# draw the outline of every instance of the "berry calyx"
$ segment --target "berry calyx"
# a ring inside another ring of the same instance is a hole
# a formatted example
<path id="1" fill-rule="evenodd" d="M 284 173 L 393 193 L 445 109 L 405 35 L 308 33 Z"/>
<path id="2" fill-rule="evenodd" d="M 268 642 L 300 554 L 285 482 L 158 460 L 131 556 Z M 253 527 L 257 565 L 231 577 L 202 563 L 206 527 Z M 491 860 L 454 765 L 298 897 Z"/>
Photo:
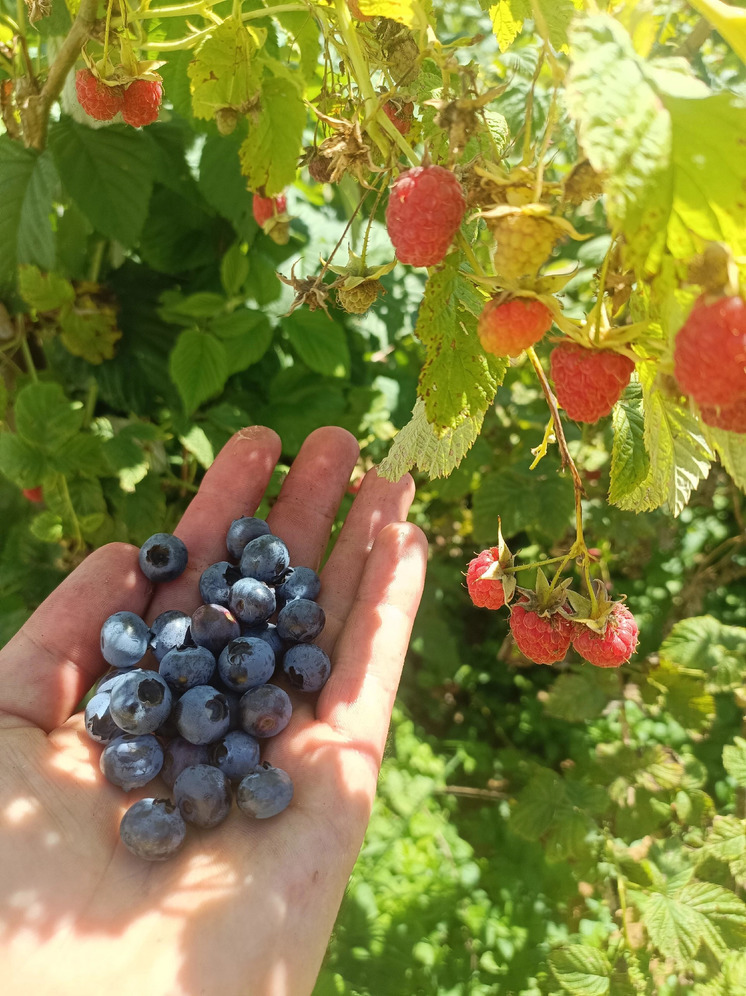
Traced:
<path id="1" fill-rule="evenodd" d="M 570 418 L 577 422 L 594 423 L 611 412 L 624 390 L 634 369 L 634 363 L 628 357 L 610 351 L 587 348 L 574 343 L 562 343 L 551 352 L 550 359 L 550 369 L 558 401 Z"/>
<path id="2" fill-rule="evenodd" d="M 402 172 L 392 186 L 386 213 L 387 230 L 400 262 L 418 266 L 432 266 L 443 260 L 460 225 L 465 211 L 465 198 L 460 184 L 453 173 L 441 166 L 419 166 Z"/>
<path id="3" fill-rule="evenodd" d="M 702 297 L 695 303 L 686 321 L 676 336 L 674 347 L 674 370 L 679 386 L 701 406 L 729 406 L 746 395 L 746 301 L 740 296 L 721 297 L 709 304 Z"/>
<path id="4" fill-rule="evenodd" d="M 707 425 L 727 431 L 743 434 L 746 434 L 746 395 L 729 406 L 711 406 L 701 405 L 700 410 L 701 418 Z"/>
<path id="5" fill-rule="evenodd" d="M 582 623 L 575 624 L 572 642 L 577 653 L 587 661 L 595 666 L 605 668 L 619 667 L 628 661 L 635 651 L 638 640 L 638 626 L 630 610 L 621 602 L 612 603 L 605 620 L 605 627 L 599 632 Z"/>
<path id="6" fill-rule="evenodd" d="M 551 327 L 553 320 L 551 312 L 541 301 L 531 298 L 516 297 L 508 300 L 497 297 L 487 303 L 480 314 L 478 322 L 478 333 L 484 351 L 499 356 L 516 356 L 539 341 Z"/>
<path id="7" fill-rule="evenodd" d="M 564 659 L 572 641 L 573 631 L 573 623 L 558 613 L 542 615 L 525 607 L 529 603 L 521 602 L 512 607 L 510 621 L 510 628 L 518 648 L 528 659 L 538 664 L 553 664 Z"/>
<path id="8" fill-rule="evenodd" d="M 79 102 L 84 111 L 93 119 L 101 121 L 112 120 L 123 108 L 124 88 L 120 86 L 108 86 L 88 68 L 81 68 L 76 72 L 75 81 L 76 94 Z"/>
<path id="9" fill-rule="evenodd" d="M 156 80 L 135 79 L 124 91 L 122 114 L 123 120 L 132 127 L 144 127 L 154 122 L 158 117 L 163 91 L 161 82 Z"/>

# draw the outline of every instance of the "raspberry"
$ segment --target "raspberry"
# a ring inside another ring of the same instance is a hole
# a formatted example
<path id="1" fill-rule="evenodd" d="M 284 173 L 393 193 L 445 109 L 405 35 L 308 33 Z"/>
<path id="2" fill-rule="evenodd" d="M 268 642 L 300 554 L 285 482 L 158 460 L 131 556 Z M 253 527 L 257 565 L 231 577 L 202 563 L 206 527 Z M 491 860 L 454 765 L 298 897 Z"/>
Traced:
<path id="1" fill-rule="evenodd" d="M 700 412 L 701 418 L 707 425 L 727 431 L 743 434 L 746 434 L 746 395 L 729 406 L 700 406 Z"/>
<path id="2" fill-rule="evenodd" d="M 572 343 L 563 343 L 553 350 L 550 356 L 551 375 L 554 382 L 558 400 L 570 418 L 578 422 L 594 423 L 604 416 L 608 415 L 620 397 L 634 369 L 634 364 L 628 357 L 609 351 L 591 349 Z"/>
<path id="3" fill-rule="evenodd" d="M 122 111 L 123 120 L 132 127 L 141 127 L 149 125 L 157 119 L 162 97 L 162 84 L 156 80 L 135 79 L 126 89 L 124 93 L 124 105 Z"/>
<path id="4" fill-rule="evenodd" d="M 638 640 L 638 626 L 630 610 L 618 601 L 612 607 L 603 633 L 598 633 L 583 625 L 577 625 L 575 634 L 572 641 L 574 647 L 578 654 L 593 665 L 606 668 L 618 667 L 627 662 L 635 651 Z"/>
<path id="5" fill-rule="evenodd" d="M 525 657 L 537 664 L 550 664 L 563 660 L 569 648 L 573 633 L 573 623 L 558 614 L 543 616 L 528 610 L 520 603 L 513 607 L 510 620 L 510 627 L 516 643 Z"/>
<path id="6" fill-rule="evenodd" d="M 468 591 L 474 606 L 497 610 L 505 604 L 505 593 L 501 579 L 495 578 L 481 579 L 481 577 L 499 558 L 499 547 L 493 547 L 483 551 L 476 557 L 469 562 L 466 575 Z"/>
<path id="7" fill-rule="evenodd" d="M 123 101 L 124 91 L 121 86 L 110 87 L 93 74 L 89 68 L 82 68 L 77 71 L 75 78 L 76 95 L 81 106 L 88 115 L 96 120 L 103 121 L 111 120 L 118 112 L 123 110 Z"/>
<path id="8" fill-rule="evenodd" d="M 398 106 L 389 100 L 383 107 L 383 111 L 400 134 L 405 135 L 410 131 L 412 122 L 413 108 L 412 102 L 408 102 L 401 106 Z"/>
<path id="9" fill-rule="evenodd" d="M 682 390 L 693 397 L 700 406 L 729 406 L 746 394 L 746 302 L 739 296 L 720 298 L 708 305 L 701 297 L 694 305 L 686 321 L 677 335 L 674 346 L 674 368 L 676 378 Z"/>
<path id="10" fill-rule="evenodd" d="M 551 216 L 543 216 L 529 213 L 530 204 L 525 210 L 520 208 L 507 208 L 504 213 L 494 219 L 486 218 L 496 242 L 496 248 L 493 257 L 496 272 L 510 280 L 516 281 L 524 277 L 533 277 L 541 266 L 550 255 L 555 245 L 562 237 L 563 233 Z"/>
<path id="11" fill-rule="evenodd" d="M 365 314 L 376 300 L 382 288 L 380 281 L 376 280 L 366 280 L 353 287 L 340 287 L 337 291 L 337 298 L 340 305 L 346 312 L 354 314 Z"/>
<path id="12" fill-rule="evenodd" d="M 252 206 L 254 218 L 258 225 L 262 226 L 274 216 L 285 213 L 286 211 L 286 198 L 283 194 L 276 198 L 269 198 L 263 197 L 254 193 Z"/>
<path id="13" fill-rule="evenodd" d="M 441 261 L 446 255 L 452 240 L 460 225 L 465 211 L 465 200 L 461 186 L 453 173 L 441 166 L 413 167 L 400 174 L 393 184 L 386 213 L 387 228 L 399 261 L 416 266 L 431 266 Z"/>
<path id="14" fill-rule="evenodd" d="M 505 301 L 497 296 L 487 303 L 480 314 L 478 322 L 478 332 L 481 343 L 485 351 L 500 356 L 515 356 L 539 341 L 552 325 L 552 314 L 542 302 L 534 299 L 517 297 Z"/>
<path id="15" fill-rule="evenodd" d="M 42 486 L 39 486 L 34 488 L 24 489 L 22 493 L 27 500 L 33 503 L 40 503 L 44 501 Z"/>

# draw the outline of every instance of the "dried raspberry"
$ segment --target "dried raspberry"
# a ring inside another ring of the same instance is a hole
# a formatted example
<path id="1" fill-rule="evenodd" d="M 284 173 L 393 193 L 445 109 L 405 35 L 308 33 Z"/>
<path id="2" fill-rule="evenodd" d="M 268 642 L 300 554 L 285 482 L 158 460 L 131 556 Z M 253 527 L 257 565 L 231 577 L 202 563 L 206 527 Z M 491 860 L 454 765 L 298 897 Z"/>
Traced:
<path id="1" fill-rule="evenodd" d="M 162 96 L 162 84 L 156 80 L 135 79 L 126 89 L 124 93 L 124 105 L 122 111 L 123 120 L 132 127 L 142 127 L 153 123 L 158 117 Z"/>
<path id="2" fill-rule="evenodd" d="M 339 304 L 346 312 L 354 314 L 364 314 L 377 299 L 382 287 L 379 280 L 366 280 L 353 287 L 340 287 L 337 291 L 337 297 Z"/>
<path id="3" fill-rule="evenodd" d="M 416 266 L 431 266 L 441 261 L 446 255 L 452 240 L 460 225 L 465 211 L 465 200 L 461 186 L 453 173 L 441 166 L 413 167 L 400 174 L 392 186 L 386 213 L 387 228 L 399 261 Z"/>
<path id="4" fill-rule="evenodd" d="M 702 298 L 696 302 L 676 338 L 674 346 L 674 366 L 676 378 L 682 390 L 693 397 L 700 406 L 729 406 L 746 394 L 746 302 L 739 296 L 722 297 L 708 305 Z"/>
<path id="5" fill-rule="evenodd" d="M 286 199 L 285 195 L 281 195 L 276 198 L 269 198 L 254 194 L 252 203 L 254 219 L 261 227 L 274 216 L 286 213 Z"/>
<path id="6" fill-rule="evenodd" d="M 497 610 L 505 604 L 505 593 L 501 579 L 495 578 L 482 579 L 481 576 L 495 563 L 499 560 L 499 547 L 493 547 L 483 551 L 469 563 L 466 576 L 468 591 L 474 606 Z"/>
<path id="7" fill-rule="evenodd" d="M 331 159 L 314 152 L 308 160 L 308 170 L 311 177 L 316 181 L 320 183 L 325 183 L 332 182 L 332 178 L 334 171 L 334 165 Z"/>
<path id="8" fill-rule="evenodd" d="M 746 395 L 730 405 L 718 407 L 714 406 L 700 406 L 700 412 L 701 418 L 707 425 L 727 431 L 743 434 L 746 434 Z"/>
<path id="9" fill-rule="evenodd" d="M 530 660 L 539 664 L 550 664 L 563 660 L 569 648 L 573 634 L 573 623 L 556 613 L 548 616 L 542 616 L 535 612 L 527 610 L 521 602 L 513 607 L 510 620 L 510 627 L 516 643 L 523 654 Z"/>
<path id="10" fill-rule="evenodd" d="M 408 102 L 400 106 L 398 106 L 389 100 L 383 107 L 383 111 L 400 134 L 405 135 L 410 131 L 412 123 L 413 109 L 413 102 Z"/>
<path id="11" fill-rule="evenodd" d="M 516 297 L 505 301 L 498 297 L 487 303 L 480 314 L 478 322 L 478 332 L 481 343 L 485 351 L 500 356 L 515 356 L 539 341 L 552 325 L 552 314 L 544 304 L 536 299 Z"/>
<path id="12" fill-rule="evenodd" d="M 123 110 L 123 103 L 124 89 L 120 86 L 110 87 L 93 74 L 89 68 L 82 68 L 77 71 L 75 78 L 76 95 L 81 106 L 88 115 L 96 120 L 103 121 L 111 120 L 119 112 Z"/>
<path id="13" fill-rule="evenodd" d="M 612 607 L 603 633 L 597 633 L 585 625 L 579 624 L 575 626 L 575 633 L 572 640 L 574 648 L 580 656 L 595 666 L 607 668 L 620 666 L 629 660 L 637 647 L 638 637 L 638 626 L 630 610 L 618 601 Z"/>
<path id="14" fill-rule="evenodd" d="M 565 410 L 569 418 L 579 422 L 594 423 L 611 412 L 628 382 L 634 367 L 632 360 L 620 354 L 606 350 L 588 349 L 574 343 L 561 343 L 550 355 L 551 374 L 559 402 Z"/>

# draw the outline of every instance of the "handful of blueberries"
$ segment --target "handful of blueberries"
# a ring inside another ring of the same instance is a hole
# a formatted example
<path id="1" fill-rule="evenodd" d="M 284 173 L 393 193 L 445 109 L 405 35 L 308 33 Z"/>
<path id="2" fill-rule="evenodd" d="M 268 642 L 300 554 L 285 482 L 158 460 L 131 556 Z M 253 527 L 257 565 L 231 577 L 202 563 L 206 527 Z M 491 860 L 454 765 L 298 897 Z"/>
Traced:
<path id="1" fill-rule="evenodd" d="M 293 795 L 293 784 L 287 772 L 260 760 L 260 742 L 283 731 L 293 711 L 288 693 L 269 679 L 282 672 L 293 687 L 306 692 L 319 692 L 330 675 L 330 659 L 313 641 L 324 629 L 325 613 L 316 602 L 320 589 L 319 574 L 307 567 L 291 567 L 287 548 L 262 519 L 244 516 L 232 522 L 226 537 L 228 553 L 238 564 L 224 561 L 211 565 L 201 575 L 199 587 L 203 604 L 190 615 L 177 610 L 164 611 L 149 627 L 138 615 L 124 610 L 106 618 L 101 631 L 101 652 L 112 669 L 99 682 L 85 709 L 85 726 L 89 736 L 104 747 L 99 766 L 108 780 L 126 791 L 145 785 L 159 775 L 173 793 L 173 800 L 149 798 L 138 801 L 125 812 L 120 825 L 121 839 L 132 853 L 147 860 L 165 860 L 183 848 L 188 824 L 204 829 L 218 826 L 231 812 L 233 785 L 238 806 L 249 818 L 268 819 L 288 807 Z M 138 558 L 143 574 L 156 583 L 175 579 L 185 570 L 189 555 L 183 542 L 172 534 L 157 533 L 143 544 Z M 158 671 L 139 667 L 149 649 L 158 663 Z"/>

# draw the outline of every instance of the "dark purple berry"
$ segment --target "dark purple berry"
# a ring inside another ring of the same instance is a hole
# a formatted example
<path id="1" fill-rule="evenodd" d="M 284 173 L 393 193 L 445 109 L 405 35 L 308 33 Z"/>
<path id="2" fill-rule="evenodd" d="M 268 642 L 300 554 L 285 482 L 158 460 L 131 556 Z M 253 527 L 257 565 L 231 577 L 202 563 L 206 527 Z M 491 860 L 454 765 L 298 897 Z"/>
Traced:
<path id="1" fill-rule="evenodd" d="M 156 533 L 144 542 L 140 550 L 139 557 L 139 564 L 142 571 L 148 579 L 154 582 L 167 582 L 178 578 L 185 570 L 188 560 L 188 551 L 182 540 L 172 534 L 164 533 Z"/>
<path id="2" fill-rule="evenodd" d="M 274 767 L 265 762 L 254 771 L 246 775 L 239 784 L 236 795 L 237 804 L 244 814 L 259 819 L 269 818 L 283 811 L 290 803 L 293 797 L 293 784 L 289 775 L 282 769 Z"/>

